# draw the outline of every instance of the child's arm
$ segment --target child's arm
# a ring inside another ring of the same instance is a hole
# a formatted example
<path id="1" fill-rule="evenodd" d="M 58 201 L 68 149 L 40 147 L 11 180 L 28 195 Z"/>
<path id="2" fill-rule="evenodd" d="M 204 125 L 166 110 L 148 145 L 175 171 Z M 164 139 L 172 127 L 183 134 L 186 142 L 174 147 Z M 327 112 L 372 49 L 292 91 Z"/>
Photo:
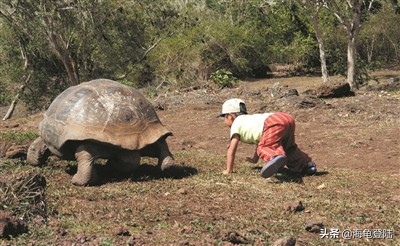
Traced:
<path id="1" fill-rule="evenodd" d="M 254 152 L 253 156 L 250 157 L 246 157 L 246 161 L 251 162 L 249 163 L 254 163 L 254 164 L 258 162 L 259 158 L 258 154 L 257 153 L 257 145 L 256 148 Z"/>
<path id="2" fill-rule="evenodd" d="M 229 145 L 227 152 L 226 168 L 227 169 L 222 172 L 225 174 L 229 174 L 233 172 L 233 168 L 235 157 L 236 152 L 239 141 L 239 135 L 235 134 L 232 138 Z"/>

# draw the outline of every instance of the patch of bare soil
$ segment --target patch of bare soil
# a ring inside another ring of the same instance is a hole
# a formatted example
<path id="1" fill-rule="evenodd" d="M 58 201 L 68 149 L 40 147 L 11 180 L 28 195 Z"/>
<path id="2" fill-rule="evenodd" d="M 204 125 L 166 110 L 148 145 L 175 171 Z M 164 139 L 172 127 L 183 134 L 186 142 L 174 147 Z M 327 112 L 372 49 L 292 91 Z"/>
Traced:
<path id="1" fill-rule="evenodd" d="M 355 96 L 336 98 L 318 98 L 313 95 L 309 95 L 309 89 L 319 88 L 316 78 L 296 77 L 294 78 L 274 79 L 251 82 L 243 82 L 237 88 L 218 91 L 211 89 L 198 89 L 181 92 L 177 91 L 167 92 L 156 98 L 152 99 L 154 105 L 159 108 L 158 113 L 161 120 L 175 135 L 167 140 L 172 149 L 182 150 L 191 149 L 216 153 L 224 155 L 228 140 L 229 131 L 221 118 L 217 118 L 222 104 L 227 99 L 236 97 L 245 100 L 249 113 L 272 112 L 285 111 L 295 116 L 297 127 L 296 132 L 298 145 L 313 157 L 320 168 L 329 167 L 343 167 L 387 173 L 399 174 L 400 161 L 399 152 L 399 144 L 400 138 L 399 123 L 400 113 L 398 108 L 400 96 L 398 90 L 379 90 L 386 84 L 390 82 L 390 78 L 378 86 L 365 88 L 357 91 Z M 0 131 L 36 131 L 39 122 L 43 114 L 37 114 L 26 118 L 15 118 L 5 121 L 0 121 Z M 27 143 L 17 146 L 12 142 L 3 140 L 0 144 L 0 153 L 2 157 L 14 148 L 25 148 Z M 238 155 L 243 157 L 252 153 L 254 147 L 242 143 Z M 289 94 L 293 89 L 298 91 L 298 95 Z"/>
<path id="2" fill-rule="evenodd" d="M 225 155 L 229 132 L 222 119 L 216 117 L 220 112 L 222 103 L 229 98 L 241 98 L 246 102 L 249 113 L 272 112 L 284 111 L 294 115 L 296 120 L 296 140 L 299 146 L 313 158 L 321 170 L 327 167 L 340 167 L 398 175 L 400 166 L 399 142 L 400 136 L 399 126 L 400 112 L 398 108 L 400 101 L 399 91 L 368 90 L 362 89 L 353 96 L 337 98 L 319 98 L 307 94 L 307 89 L 303 87 L 295 87 L 281 83 L 281 97 L 274 97 L 274 86 L 278 82 L 267 80 L 243 83 L 236 89 L 225 89 L 219 92 L 211 91 L 204 89 L 181 94 L 171 95 L 165 98 L 154 100 L 162 100 L 168 110 L 158 112 L 163 123 L 174 132 L 174 136 L 168 139 L 172 149 L 186 150 L 191 149 Z M 251 154 L 255 146 L 240 144 L 238 155 L 244 157 Z M 296 89 L 300 95 L 284 95 L 292 89 Z M 308 88 L 315 88 L 315 86 L 308 86 Z"/>

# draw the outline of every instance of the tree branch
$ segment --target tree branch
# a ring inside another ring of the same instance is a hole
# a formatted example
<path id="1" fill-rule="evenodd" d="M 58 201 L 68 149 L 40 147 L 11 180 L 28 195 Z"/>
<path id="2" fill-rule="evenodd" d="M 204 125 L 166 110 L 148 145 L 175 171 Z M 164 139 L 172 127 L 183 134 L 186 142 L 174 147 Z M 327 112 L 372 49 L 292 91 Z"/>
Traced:
<path id="1" fill-rule="evenodd" d="M 32 72 L 30 72 L 27 78 L 23 84 L 21 85 L 20 86 L 17 94 L 14 98 L 14 100 L 12 101 L 10 106 L 3 119 L 2 120 L 4 121 L 10 118 L 11 118 L 12 114 L 14 111 L 16 105 L 20 96 L 23 92 L 27 84 L 31 78 Z"/>

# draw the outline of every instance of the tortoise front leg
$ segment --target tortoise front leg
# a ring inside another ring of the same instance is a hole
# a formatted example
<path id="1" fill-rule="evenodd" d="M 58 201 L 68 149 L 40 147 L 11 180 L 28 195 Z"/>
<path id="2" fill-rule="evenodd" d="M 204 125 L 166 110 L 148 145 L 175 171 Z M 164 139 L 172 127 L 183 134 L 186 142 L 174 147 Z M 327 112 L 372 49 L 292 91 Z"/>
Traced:
<path id="1" fill-rule="evenodd" d="M 171 152 L 170 151 L 166 141 L 164 137 L 162 137 L 156 142 L 140 150 L 140 154 L 143 156 L 153 157 L 154 158 L 158 158 L 158 167 L 163 171 L 173 166 L 179 166 L 175 161 Z"/>
<path id="2" fill-rule="evenodd" d="M 95 184 L 99 182 L 99 177 L 94 167 L 94 163 L 96 155 L 95 149 L 87 143 L 82 143 L 84 144 L 79 145 L 76 151 L 75 155 L 78 165 L 77 173 L 72 177 L 72 184 L 80 186 L 91 185 Z"/>
<path id="3" fill-rule="evenodd" d="M 165 143 L 165 145 L 161 148 L 160 155 L 158 158 L 158 165 L 161 169 L 161 171 L 163 171 L 173 166 L 179 166 L 181 165 L 177 164 L 174 158 L 168 148 L 167 143 Z"/>
<path id="4" fill-rule="evenodd" d="M 157 141 L 158 149 L 158 165 L 162 171 L 163 171 L 172 166 L 176 166 L 177 165 L 170 151 L 166 141 L 165 138 L 161 138 Z"/>
<path id="5" fill-rule="evenodd" d="M 51 153 L 44 141 L 41 137 L 36 138 L 29 147 L 27 153 L 27 163 L 33 166 L 43 166 L 47 160 Z"/>

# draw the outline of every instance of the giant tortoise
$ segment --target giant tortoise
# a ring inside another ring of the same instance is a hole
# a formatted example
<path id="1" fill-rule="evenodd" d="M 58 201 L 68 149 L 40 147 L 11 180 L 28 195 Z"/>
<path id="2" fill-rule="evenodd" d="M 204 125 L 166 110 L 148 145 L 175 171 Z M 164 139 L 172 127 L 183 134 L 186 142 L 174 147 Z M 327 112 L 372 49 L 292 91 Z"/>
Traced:
<path id="1" fill-rule="evenodd" d="M 78 164 L 77 172 L 72 179 L 72 183 L 76 185 L 93 185 L 99 183 L 100 177 L 94 166 L 94 161 L 99 158 L 107 160 L 106 166 L 125 174 L 131 174 L 139 165 L 141 156 L 146 156 L 158 158 L 158 166 L 163 170 L 175 165 L 175 161 L 167 145 L 166 138 L 172 134 L 160 121 L 151 103 L 135 89 L 107 79 L 98 79 L 70 87 L 56 97 L 49 107 L 39 125 L 39 137 L 28 147 L 27 162 L 32 165 L 39 166 L 43 165 L 51 153 L 65 160 L 76 160 Z"/>

